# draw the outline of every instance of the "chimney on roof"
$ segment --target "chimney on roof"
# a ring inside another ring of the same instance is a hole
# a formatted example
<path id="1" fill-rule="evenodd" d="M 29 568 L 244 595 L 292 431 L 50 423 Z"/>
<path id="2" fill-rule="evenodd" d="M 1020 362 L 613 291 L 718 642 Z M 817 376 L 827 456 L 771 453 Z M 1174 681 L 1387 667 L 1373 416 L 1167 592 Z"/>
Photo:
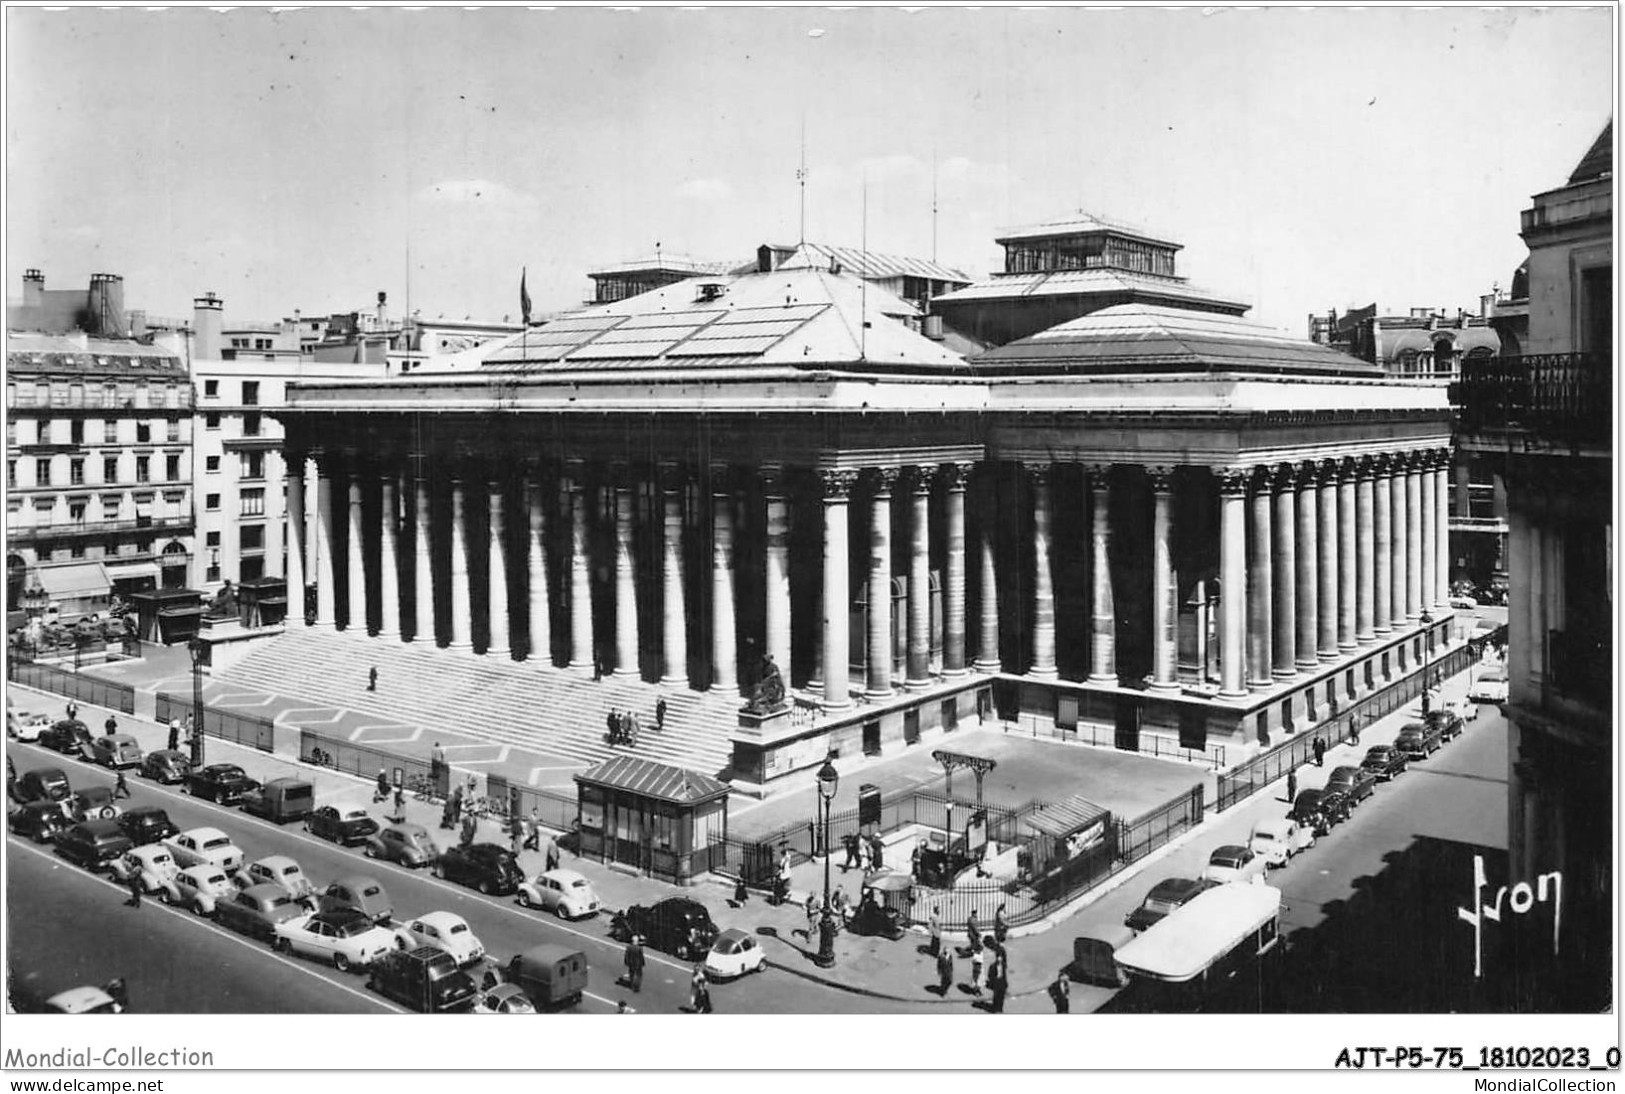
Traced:
<path id="1" fill-rule="evenodd" d="M 197 359 L 216 360 L 220 358 L 223 302 L 214 292 L 210 291 L 194 299 L 194 338 L 192 356 Z"/>
<path id="2" fill-rule="evenodd" d="M 765 244 L 758 247 L 757 252 L 757 272 L 762 273 L 771 272 L 774 267 L 774 250 L 769 246 Z"/>
<path id="3" fill-rule="evenodd" d="M 109 338 L 125 338 L 128 334 L 125 313 L 122 276 L 104 273 L 92 275 L 89 287 L 89 300 L 87 332 L 95 336 Z"/>
<path id="4" fill-rule="evenodd" d="M 387 316 L 387 293 L 383 291 L 378 291 L 377 296 L 376 317 L 379 329 L 384 329 Z"/>
<path id="5" fill-rule="evenodd" d="M 942 316 L 935 314 L 928 314 L 923 318 L 922 331 L 924 337 L 936 341 L 944 340 Z"/>
<path id="6" fill-rule="evenodd" d="M 28 268 L 23 275 L 23 305 L 27 307 L 36 308 L 43 305 L 43 297 L 45 286 L 45 278 L 43 272 L 36 268 Z"/>

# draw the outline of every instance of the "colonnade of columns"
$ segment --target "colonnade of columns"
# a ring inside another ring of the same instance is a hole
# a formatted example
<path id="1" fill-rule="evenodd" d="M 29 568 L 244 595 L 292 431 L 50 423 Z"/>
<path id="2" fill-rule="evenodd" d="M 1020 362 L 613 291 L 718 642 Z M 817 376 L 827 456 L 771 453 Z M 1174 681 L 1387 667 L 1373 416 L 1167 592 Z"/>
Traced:
<path id="1" fill-rule="evenodd" d="M 613 650 L 610 673 L 639 672 L 641 620 L 658 620 L 658 672 L 667 685 L 689 684 L 689 614 L 695 608 L 709 617 L 710 687 L 738 691 L 736 542 L 741 535 L 761 544 L 760 597 L 761 647 L 788 677 L 792 660 L 791 499 L 784 468 L 767 466 L 755 473 L 759 507 L 736 506 L 744 472 L 713 466 L 707 492 L 698 495 L 689 468 L 662 462 L 648 485 L 617 464 L 601 484 L 602 536 L 591 535 L 587 466 L 570 460 L 556 479 L 524 466 L 511 483 L 474 474 L 472 465 L 453 464 L 447 489 L 450 520 L 436 521 L 421 458 L 412 471 L 374 473 L 326 454 L 317 458 L 316 626 L 337 627 L 335 592 L 342 567 L 350 628 L 378 619 L 380 636 L 434 641 L 436 600 L 451 605 L 445 631 L 452 649 L 472 649 L 475 604 L 485 605 L 486 654 L 508 656 L 518 621 L 536 658 L 553 649 L 552 622 L 566 620 L 565 661 L 575 667 L 593 666 L 601 649 Z M 1272 687 L 1412 625 L 1447 602 L 1448 449 L 1217 469 L 1220 694 L 1233 697 Z M 822 574 L 814 598 L 799 599 L 822 617 L 811 684 L 829 709 L 850 705 L 850 505 L 856 492 L 868 505 L 866 571 L 855 580 L 866 596 L 862 692 L 872 700 L 926 687 L 934 676 L 1001 670 L 994 490 L 978 491 L 973 541 L 967 539 L 967 499 L 973 463 L 818 470 L 814 498 L 822 524 Z M 1174 467 L 1146 467 L 1150 491 L 1150 688 L 1178 689 L 1179 581 L 1175 569 Z M 1111 466 L 1085 467 L 1089 503 L 1088 680 L 1105 685 L 1118 682 L 1112 538 L 1135 531 L 1113 527 Z M 1028 676 L 1057 678 L 1053 465 L 1027 462 L 1032 579 L 1023 608 L 1031 628 Z M 296 472 L 289 478 L 289 586 L 303 585 L 304 485 Z M 704 563 L 686 543 L 696 504 L 709 540 L 709 582 L 687 570 Z M 365 559 L 363 484 L 376 482 L 378 555 Z M 941 559 L 941 664 L 932 665 L 932 558 Z M 609 634 L 597 634 L 591 604 L 595 565 L 608 600 Z M 657 563 L 641 579 L 636 567 L 640 529 Z M 974 611 L 967 597 L 967 549 L 979 568 Z M 893 622 L 895 576 L 904 579 L 903 619 Z M 509 566 L 522 567 L 524 595 L 510 598 Z M 347 524 L 343 558 L 336 556 L 340 498 Z M 487 585 L 476 599 L 469 582 L 477 569 Z M 907 634 L 894 665 L 894 625 Z M 644 485 L 651 487 L 646 510 L 635 504 Z M 450 566 L 435 568 L 437 546 Z"/>

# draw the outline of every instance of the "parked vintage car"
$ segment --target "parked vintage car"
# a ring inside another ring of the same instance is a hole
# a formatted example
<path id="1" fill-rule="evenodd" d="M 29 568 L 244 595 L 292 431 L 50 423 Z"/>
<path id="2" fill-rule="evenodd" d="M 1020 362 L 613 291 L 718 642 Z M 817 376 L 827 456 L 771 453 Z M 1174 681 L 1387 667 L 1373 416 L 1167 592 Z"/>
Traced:
<path id="1" fill-rule="evenodd" d="M 42 746 L 63 754 L 85 758 L 89 758 L 93 738 L 87 724 L 76 719 L 61 719 L 40 732 L 38 743 Z"/>
<path id="2" fill-rule="evenodd" d="M 1315 830 L 1290 817 L 1261 821 L 1255 824 L 1250 835 L 1249 846 L 1272 867 L 1284 866 L 1298 853 L 1313 846 L 1316 840 Z"/>
<path id="3" fill-rule="evenodd" d="M 1467 694 L 1468 699 L 1476 703 L 1505 703 L 1508 699 L 1509 687 L 1506 669 L 1498 664 L 1482 668 L 1472 683 Z"/>
<path id="4" fill-rule="evenodd" d="M 291 897 L 279 885 L 263 884 L 248 887 L 219 902 L 215 910 L 215 917 L 222 925 L 255 938 L 270 939 L 275 937 L 277 925 L 305 913 L 306 909 Z"/>
<path id="5" fill-rule="evenodd" d="M 1210 854 L 1209 861 L 1203 872 L 1202 879 L 1220 883 L 1241 882 L 1262 883 L 1267 869 L 1267 863 L 1253 852 L 1251 848 L 1241 844 L 1227 844 L 1217 848 Z"/>
<path id="6" fill-rule="evenodd" d="M 477 992 L 474 981 L 458 967 L 454 959 L 435 947 L 425 946 L 411 951 L 394 950 L 377 959 L 369 968 L 368 986 L 374 991 L 414 1010 L 430 1013 L 464 1010 L 472 1006 Z"/>
<path id="7" fill-rule="evenodd" d="M 299 954 L 330 962 L 341 972 L 353 967 L 366 967 L 388 954 L 395 947 L 395 937 L 389 929 L 379 926 L 366 914 L 354 908 L 341 908 L 323 912 L 302 914 L 275 924 L 273 947 L 284 954 Z"/>
<path id="8" fill-rule="evenodd" d="M 8 823 L 10 830 L 20 836 L 25 836 L 40 844 L 49 843 L 70 824 L 69 819 L 59 802 L 46 799 L 23 803 L 8 812 Z"/>
<path id="9" fill-rule="evenodd" d="M 16 712 L 8 712 L 8 736 L 23 742 L 37 742 L 41 733 L 52 725 L 51 716 L 41 713 Z"/>
<path id="10" fill-rule="evenodd" d="M 501 1014 L 534 1014 L 538 1012 L 523 989 L 518 985 L 506 983 L 499 983 L 488 990 L 480 992 L 476 998 L 471 1013 L 488 1015 Z"/>
<path id="11" fill-rule="evenodd" d="M 730 928 L 721 932 L 705 956 L 704 967 L 708 975 L 714 979 L 730 979 L 740 977 L 749 973 L 762 971 L 765 966 L 765 952 L 754 935 L 738 928 Z"/>
<path id="12" fill-rule="evenodd" d="M 463 917 L 449 912 L 434 911 L 410 920 L 395 929 L 395 943 L 398 948 L 410 950 L 425 945 L 432 945 L 451 955 L 462 966 L 471 965 L 485 956 L 485 948 Z"/>
<path id="13" fill-rule="evenodd" d="M 1478 704 L 1464 700 L 1446 700 L 1443 705 L 1443 709 L 1453 714 L 1464 722 L 1476 720 L 1480 709 Z"/>
<path id="14" fill-rule="evenodd" d="M 140 766 L 143 758 L 142 750 L 134 736 L 126 733 L 116 733 L 93 738 L 91 742 L 92 757 L 96 763 L 109 768 L 118 769 Z"/>
<path id="15" fill-rule="evenodd" d="M 116 819 L 121 828 L 137 846 L 158 843 L 178 833 L 178 828 L 169 818 L 165 809 L 155 806 L 134 806 Z"/>
<path id="16" fill-rule="evenodd" d="M 1138 907 L 1131 911 L 1124 921 L 1125 925 L 1135 931 L 1143 931 L 1162 919 L 1168 914 L 1194 897 L 1199 893 L 1215 886 L 1218 882 L 1210 880 L 1179 878 L 1167 878 L 1154 885 Z"/>
<path id="17" fill-rule="evenodd" d="M 1361 766 L 1343 765 L 1333 769 L 1327 778 L 1326 789 L 1342 792 L 1348 800 L 1351 808 L 1356 806 L 1375 791 L 1376 777 Z"/>
<path id="18" fill-rule="evenodd" d="M 1465 721 L 1446 704 L 1431 709 L 1424 720 L 1438 732 L 1443 742 L 1449 742 L 1462 733 L 1465 728 Z"/>
<path id="19" fill-rule="evenodd" d="M 317 898 L 317 890 L 296 861 L 286 855 L 273 855 L 256 860 L 240 870 L 233 878 L 233 884 L 239 889 L 268 884 L 277 886 L 296 901 L 314 906 Z"/>
<path id="20" fill-rule="evenodd" d="M 68 778 L 61 768 L 47 767 L 31 769 L 22 773 L 15 785 L 14 796 L 22 802 L 37 801 L 63 802 L 71 796 L 72 788 Z"/>
<path id="21" fill-rule="evenodd" d="M 1327 835 L 1335 824 L 1348 819 L 1349 807 L 1346 795 L 1340 792 L 1317 788 L 1309 788 L 1299 792 L 1287 816 L 1317 836 Z"/>
<path id="22" fill-rule="evenodd" d="M 306 829 L 314 836 L 347 846 L 363 843 L 379 831 L 379 823 L 360 807 L 337 807 L 329 805 L 316 808 L 305 820 Z"/>
<path id="23" fill-rule="evenodd" d="M 513 956 L 503 971 L 504 980 L 522 989 L 536 1009 L 543 1010 L 572 1006 L 579 1003 L 589 983 L 589 967 L 585 956 L 580 950 L 561 944 L 540 944 Z"/>
<path id="24" fill-rule="evenodd" d="M 720 932 L 702 904 L 687 897 L 668 897 L 651 906 L 634 905 L 612 919 L 609 934 L 618 941 L 625 942 L 634 934 L 641 935 L 650 947 L 686 960 L 698 960 L 706 953 Z"/>
<path id="25" fill-rule="evenodd" d="M 148 753 L 143 757 L 138 771 L 142 776 L 163 784 L 173 784 L 183 782 L 191 772 L 191 762 L 184 752 L 166 749 Z"/>
<path id="26" fill-rule="evenodd" d="M 98 785 L 80 787 L 61 805 L 75 822 L 95 819 L 114 820 L 122 815 L 123 809 L 115 803 L 110 787 Z"/>
<path id="27" fill-rule="evenodd" d="M 1405 724 L 1394 740 L 1394 747 L 1405 753 L 1411 761 L 1421 760 L 1439 750 L 1441 742 L 1438 730 L 1422 722 L 1414 722 Z"/>
<path id="28" fill-rule="evenodd" d="M 217 828 L 205 826 L 182 832 L 163 841 L 183 868 L 203 864 L 215 866 L 228 874 L 236 872 L 243 863 L 243 852 L 226 834 Z"/>
<path id="29" fill-rule="evenodd" d="M 134 847 L 111 866 L 113 878 L 127 885 L 133 877 L 139 876 L 144 892 L 156 895 L 166 904 L 184 904 L 181 893 L 175 881 L 180 869 L 167 849 L 156 845 L 140 845 Z"/>
<path id="30" fill-rule="evenodd" d="M 562 919 L 575 919 L 596 915 L 602 905 L 590 882 L 574 870 L 557 869 L 538 874 L 535 878 L 523 882 L 518 886 L 517 901 L 522 905 L 552 912 Z"/>
<path id="31" fill-rule="evenodd" d="M 486 895 L 506 895 L 516 891 L 524 876 L 509 849 L 493 843 L 476 843 L 465 846 L 452 846 L 443 851 L 433 864 L 433 871 L 436 877 L 477 888 Z"/>
<path id="32" fill-rule="evenodd" d="M 112 862 L 127 853 L 134 846 L 113 820 L 96 819 L 74 824 L 58 834 L 54 842 L 58 854 L 92 871 L 110 869 Z"/>
<path id="33" fill-rule="evenodd" d="M 393 915 L 393 905 L 384 887 L 373 878 L 363 875 L 347 875 L 328 885 L 318 899 L 319 911 L 328 911 L 347 907 L 359 910 L 378 923 L 388 924 Z"/>
<path id="34" fill-rule="evenodd" d="M 363 843 L 363 852 L 367 857 L 392 861 L 411 868 L 418 868 L 432 865 L 441 854 L 426 829 L 417 823 L 393 822 L 381 827 Z"/>
<path id="35" fill-rule="evenodd" d="M 233 804 L 241 800 L 246 793 L 260 786 L 259 782 L 248 776 L 239 765 L 222 763 L 209 765 L 188 775 L 186 779 L 186 788 L 190 794 L 222 804 Z"/>
<path id="36" fill-rule="evenodd" d="M 180 869 L 173 880 L 179 897 L 178 903 L 205 917 L 213 915 L 218 903 L 231 897 L 235 891 L 226 873 L 217 866 L 210 864 L 201 864 Z"/>
<path id="37" fill-rule="evenodd" d="M 1361 765 L 1379 781 L 1390 781 L 1398 774 L 1406 770 L 1409 760 L 1408 754 L 1393 746 L 1385 745 L 1378 745 L 1368 748 Z"/>

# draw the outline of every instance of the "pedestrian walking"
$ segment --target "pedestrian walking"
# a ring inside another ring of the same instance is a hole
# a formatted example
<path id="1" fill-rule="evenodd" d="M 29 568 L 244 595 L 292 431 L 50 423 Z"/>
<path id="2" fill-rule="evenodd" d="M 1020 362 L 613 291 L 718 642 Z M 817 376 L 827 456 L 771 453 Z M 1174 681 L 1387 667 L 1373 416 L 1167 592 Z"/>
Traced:
<path id="1" fill-rule="evenodd" d="M 430 777 L 435 793 L 439 796 L 444 796 L 446 789 L 445 779 L 446 771 L 445 753 L 439 741 L 436 741 L 431 749 L 430 760 Z"/>
<path id="2" fill-rule="evenodd" d="M 640 993 L 645 963 L 645 958 L 641 935 L 633 934 L 629 940 L 623 958 L 627 974 L 627 984 L 635 993 Z"/>
<path id="3" fill-rule="evenodd" d="M 66 707 L 66 715 L 69 720 L 74 720 L 77 718 L 78 708 L 76 701 L 70 699 Z"/>
<path id="4" fill-rule="evenodd" d="M 981 933 L 980 926 L 974 907 L 969 913 L 966 920 L 966 932 L 970 951 L 978 951 L 981 947 Z"/>
<path id="5" fill-rule="evenodd" d="M 972 948 L 970 956 L 971 964 L 971 986 L 973 994 L 982 995 L 981 981 L 985 959 L 985 948 L 979 944 Z"/>
<path id="6" fill-rule="evenodd" d="M 168 727 L 168 737 L 167 746 L 168 750 L 173 751 L 178 750 L 181 731 L 181 724 L 178 718 L 171 718 Z"/>
<path id="7" fill-rule="evenodd" d="M 122 769 L 117 772 L 116 779 L 112 793 L 112 799 L 125 798 L 129 798 L 132 796 L 127 781 L 125 772 Z"/>
<path id="8" fill-rule="evenodd" d="M 953 955 L 949 949 L 941 948 L 936 955 L 936 963 L 939 981 L 938 994 L 946 998 L 953 984 L 954 968 Z"/>
<path id="9" fill-rule="evenodd" d="M 463 815 L 460 836 L 460 844 L 465 847 L 472 845 L 477 834 L 477 819 L 472 811 L 466 811 Z"/>
<path id="10" fill-rule="evenodd" d="M 842 837 L 847 859 L 841 868 L 843 873 L 850 868 L 861 868 L 861 853 L 859 836 L 855 833 L 849 833 Z"/>
<path id="11" fill-rule="evenodd" d="M 183 738 L 189 746 L 192 738 L 195 732 L 195 723 L 193 713 L 188 713 L 183 724 Z"/>
<path id="12" fill-rule="evenodd" d="M 533 850 L 538 850 L 541 828 L 539 814 L 539 807 L 534 806 L 525 821 L 525 838 L 522 849 Z"/>
<path id="13" fill-rule="evenodd" d="M 376 788 L 372 799 L 374 804 L 384 801 L 390 796 L 390 786 L 386 769 L 380 767 L 376 780 Z"/>
<path id="14" fill-rule="evenodd" d="M 620 714 L 613 708 L 609 709 L 606 719 L 608 742 L 612 745 L 618 743 L 620 736 Z"/>
<path id="15" fill-rule="evenodd" d="M 992 994 L 990 1009 L 991 1013 L 1003 1013 L 1004 1002 L 1008 987 L 1006 954 L 1002 947 L 994 947 L 989 967 L 988 986 Z"/>
<path id="16" fill-rule="evenodd" d="M 1360 736 L 1359 732 L 1361 720 L 1359 713 L 1355 713 L 1350 715 L 1349 730 L 1349 737 L 1352 744 L 1357 745 L 1360 743 Z"/>
<path id="17" fill-rule="evenodd" d="M 545 869 L 549 871 L 558 869 L 560 865 L 560 850 L 556 841 L 550 837 L 546 846 L 544 855 Z"/>
<path id="18" fill-rule="evenodd" d="M 837 888 L 831 898 L 832 910 L 838 918 L 839 926 L 844 929 L 848 922 L 849 910 L 848 898 L 843 889 Z"/>
<path id="19" fill-rule="evenodd" d="M 601 681 L 603 674 L 603 665 L 601 657 L 595 652 L 593 658 L 593 679 L 595 683 Z"/>
<path id="20" fill-rule="evenodd" d="M 734 891 L 734 902 L 741 907 L 747 903 L 749 897 L 748 888 L 745 877 L 743 864 L 741 864 L 741 871 L 736 880 Z"/>
<path id="21" fill-rule="evenodd" d="M 871 869 L 877 871 L 883 869 L 883 860 L 884 846 L 879 834 L 875 833 L 870 836 L 871 858 Z"/>
<path id="22" fill-rule="evenodd" d="M 117 732 L 118 726 L 116 716 L 110 714 L 104 725 L 105 735 L 111 736 Z"/>
<path id="23" fill-rule="evenodd" d="M 1324 764 L 1324 756 L 1326 749 L 1325 741 L 1317 734 L 1312 743 L 1312 749 L 1316 766 L 1321 768 Z"/>
<path id="24" fill-rule="evenodd" d="M 940 915 L 940 905 L 933 905 L 928 920 L 929 940 L 929 953 L 933 956 L 939 955 L 942 950 L 942 925 Z"/>
<path id="25" fill-rule="evenodd" d="M 369 669 L 367 691 L 374 693 L 377 689 L 378 671 L 375 665 Z"/>
<path id="26" fill-rule="evenodd" d="M 1069 1014 L 1069 1004 L 1070 986 L 1067 974 L 1063 970 L 1050 985 L 1049 990 L 1057 1014 Z"/>
<path id="27" fill-rule="evenodd" d="M 657 732 L 663 731 L 668 708 L 666 700 L 662 695 L 657 701 L 655 708 L 655 715 Z"/>
<path id="28" fill-rule="evenodd" d="M 805 910 L 807 921 L 807 928 L 806 935 L 810 943 L 813 938 L 813 934 L 816 929 L 820 912 L 819 900 L 816 892 L 809 892 L 806 902 Z"/>
<path id="29" fill-rule="evenodd" d="M 694 1013 L 708 1014 L 713 1012 L 709 996 L 708 981 L 702 962 L 695 965 L 691 980 L 691 1008 Z"/>
<path id="30" fill-rule="evenodd" d="M 510 840 L 512 853 L 516 860 L 524 848 L 524 824 L 523 819 L 519 814 L 515 813 L 510 816 Z"/>
<path id="31" fill-rule="evenodd" d="M 911 861 L 910 874 L 912 879 L 917 883 L 920 881 L 920 865 L 923 852 L 921 843 L 916 839 L 911 852 Z"/>
<path id="32" fill-rule="evenodd" d="M 392 819 L 397 822 L 405 822 L 405 798 L 403 785 L 397 784 L 393 790 L 394 815 Z"/>
<path id="33" fill-rule="evenodd" d="M 1288 770 L 1286 794 L 1288 803 L 1295 802 L 1297 794 L 1297 780 L 1295 768 Z"/>
<path id="34" fill-rule="evenodd" d="M 994 920 L 994 939 L 1002 945 L 1007 935 L 1008 926 L 1005 914 L 1006 905 L 1002 902 L 996 909 Z"/>
<path id="35" fill-rule="evenodd" d="M 144 885 L 138 868 L 131 875 L 128 881 L 130 896 L 125 902 L 128 907 L 141 908 Z"/>

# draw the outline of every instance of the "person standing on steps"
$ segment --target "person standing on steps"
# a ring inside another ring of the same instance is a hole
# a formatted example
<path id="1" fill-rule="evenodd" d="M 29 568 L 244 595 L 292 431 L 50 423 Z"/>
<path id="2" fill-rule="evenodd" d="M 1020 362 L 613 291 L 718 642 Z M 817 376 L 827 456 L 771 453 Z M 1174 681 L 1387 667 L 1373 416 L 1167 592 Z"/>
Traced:
<path id="1" fill-rule="evenodd" d="M 662 696 L 658 698 L 655 708 L 655 721 L 657 733 L 663 731 L 667 713 L 667 703 L 665 697 Z"/>
<path id="2" fill-rule="evenodd" d="M 378 671 L 375 665 L 369 669 L 368 682 L 366 690 L 370 692 L 376 692 L 377 688 Z"/>

